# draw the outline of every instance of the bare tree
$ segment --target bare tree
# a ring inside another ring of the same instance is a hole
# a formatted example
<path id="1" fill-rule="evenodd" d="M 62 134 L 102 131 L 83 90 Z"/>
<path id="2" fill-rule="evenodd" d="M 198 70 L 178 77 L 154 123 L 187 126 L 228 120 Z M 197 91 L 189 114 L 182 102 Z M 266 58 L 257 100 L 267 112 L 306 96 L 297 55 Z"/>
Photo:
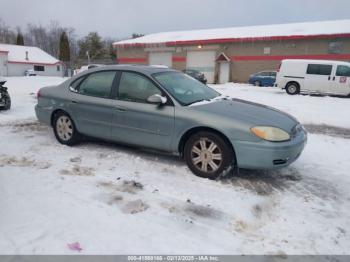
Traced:
<path id="1" fill-rule="evenodd" d="M 10 27 L 5 24 L 0 17 L 0 41 L 1 43 L 14 44 L 16 41 L 16 33 L 10 29 Z"/>

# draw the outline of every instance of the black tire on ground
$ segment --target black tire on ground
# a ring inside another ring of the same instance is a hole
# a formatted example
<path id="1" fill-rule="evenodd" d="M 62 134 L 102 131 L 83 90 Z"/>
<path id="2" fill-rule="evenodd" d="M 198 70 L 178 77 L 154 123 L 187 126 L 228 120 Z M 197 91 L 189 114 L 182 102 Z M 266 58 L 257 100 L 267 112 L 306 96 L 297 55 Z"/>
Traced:
<path id="1" fill-rule="evenodd" d="M 295 82 L 292 82 L 287 84 L 285 90 L 286 88 L 286 92 L 290 95 L 295 95 L 300 93 L 300 88 L 299 84 Z"/>
<path id="2" fill-rule="evenodd" d="M 11 100 L 8 94 L 5 99 L 5 104 L 4 108 L 5 110 L 9 110 L 11 107 Z"/>
<path id="3" fill-rule="evenodd" d="M 233 150 L 222 137 L 214 133 L 205 131 L 201 131 L 191 136 L 188 140 L 185 145 L 184 152 L 184 157 L 187 164 L 190 170 L 197 176 L 210 179 L 215 179 L 219 177 L 223 171 L 227 169 L 234 164 L 235 159 Z M 221 156 L 221 160 L 218 160 L 220 154 Z M 201 162 L 197 162 L 200 158 Z M 216 146 L 215 148 L 213 144 Z"/>
<path id="4" fill-rule="evenodd" d="M 75 126 L 74 122 L 68 114 L 63 111 L 59 111 L 54 115 L 53 126 L 54 133 L 57 140 L 62 144 L 70 146 L 74 145 L 80 142 L 81 136 L 77 130 Z"/>
<path id="5" fill-rule="evenodd" d="M 257 80 L 257 81 L 254 82 L 254 86 L 261 86 L 261 82 Z"/>

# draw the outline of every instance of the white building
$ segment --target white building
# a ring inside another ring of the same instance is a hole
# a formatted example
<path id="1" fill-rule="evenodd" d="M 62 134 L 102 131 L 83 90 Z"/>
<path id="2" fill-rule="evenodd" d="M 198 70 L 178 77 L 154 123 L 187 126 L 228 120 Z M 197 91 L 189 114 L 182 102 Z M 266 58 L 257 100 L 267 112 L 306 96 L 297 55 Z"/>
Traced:
<path id="1" fill-rule="evenodd" d="M 48 76 L 63 76 L 63 63 L 39 48 L 35 47 L 4 44 L 0 44 L 0 76 L 24 76 L 26 70 L 30 69 L 34 70 L 37 75 Z"/>

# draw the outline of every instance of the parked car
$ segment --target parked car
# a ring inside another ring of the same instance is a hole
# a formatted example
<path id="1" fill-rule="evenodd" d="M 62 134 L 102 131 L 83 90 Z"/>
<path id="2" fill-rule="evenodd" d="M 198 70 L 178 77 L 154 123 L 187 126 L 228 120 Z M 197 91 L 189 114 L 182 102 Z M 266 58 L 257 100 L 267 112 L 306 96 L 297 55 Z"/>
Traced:
<path id="1" fill-rule="evenodd" d="M 0 110 L 7 110 L 11 108 L 11 99 L 7 89 L 8 88 L 3 85 L 6 83 L 6 79 L 0 77 Z"/>
<path id="2" fill-rule="evenodd" d="M 307 138 L 307 134 L 301 125 L 294 117 L 275 109 L 243 100 L 226 97 L 182 72 L 170 69 L 136 65 L 115 65 L 91 69 L 69 79 L 57 86 L 41 88 L 38 93 L 38 102 L 35 108 L 37 118 L 42 122 L 53 127 L 57 141 L 66 145 L 73 145 L 79 142 L 82 135 L 93 137 L 146 148 L 151 148 L 178 154 L 184 157 L 190 170 L 198 176 L 214 179 L 234 168 L 269 169 L 287 166 L 298 158 L 304 148 Z"/>
<path id="3" fill-rule="evenodd" d="M 33 69 L 29 69 L 25 71 L 25 76 L 36 76 L 37 75 L 35 71 Z"/>
<path id="4" fill-rule="evenodd" d="M 184 72 L 184 73 L 196 79 L 204 84 L 208 83 L 207 82 L 207 80 L 205 76 L 202 72 L 192 69 L 186 69 L 182 71 Z"/>
<path id="5" fill-rule="evenodd" d="M 274 86 L 274 84 L 276 80 L 276 71 L 260 71 L 262 72 L 255 73 L 249 76 L 249 84 L 251 84 L 257 86 Z"/>
<path id="6" fill-rule="evenodd" d="M 350 63 L 339 61 L 317 60 L 297 60 L 287 59 L 282 61 L 277 76 L 276 86 L 286 90 L 288 94 L 293 95 L 301 93 L 324 94 L 350 96 Z"/>

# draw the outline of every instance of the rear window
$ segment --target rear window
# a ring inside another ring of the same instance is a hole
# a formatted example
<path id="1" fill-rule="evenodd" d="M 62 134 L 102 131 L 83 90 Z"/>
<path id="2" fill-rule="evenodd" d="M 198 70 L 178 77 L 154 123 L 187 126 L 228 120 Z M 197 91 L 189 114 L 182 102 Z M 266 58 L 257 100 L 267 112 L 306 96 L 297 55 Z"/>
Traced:
<path id="1" fill-rule="evenodd" d="M 332 67 L 332 65 L 316 64 L 309 64 L 307 68 L 307 74 L 322 75 L 331 75 Z"/>

